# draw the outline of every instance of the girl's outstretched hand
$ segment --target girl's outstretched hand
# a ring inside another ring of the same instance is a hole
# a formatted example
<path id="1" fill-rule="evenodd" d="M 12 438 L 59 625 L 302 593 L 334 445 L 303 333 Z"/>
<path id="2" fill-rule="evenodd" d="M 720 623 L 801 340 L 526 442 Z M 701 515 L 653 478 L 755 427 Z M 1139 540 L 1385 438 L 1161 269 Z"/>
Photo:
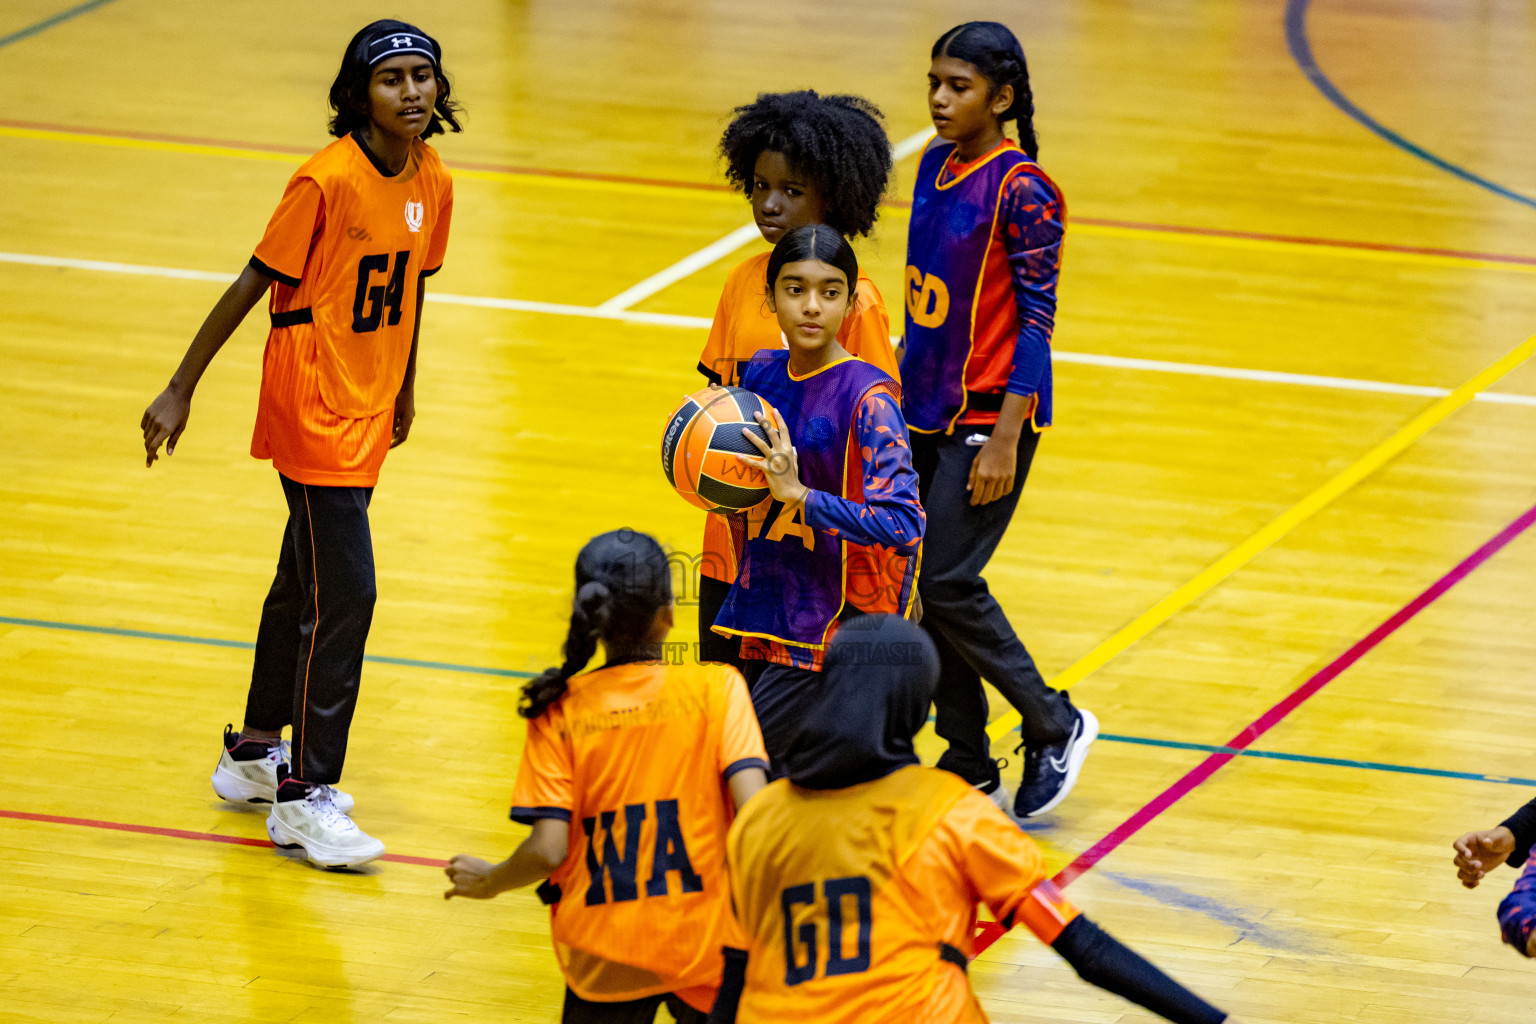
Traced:
<path id="1" fill-rule="evenodd" d="M 182 395 L 176 388 L 168 386 L 148 407 L 141 418 L 141 425 L 146 453 L 146 467 L 150 467 L 157 458 L 160 445 L 166 443 L 168 456 L 173 454 L 179 438 L 186 427 L 190 410 L 190 396 Z"/>
<path id="2" fill-rule="evenodd" d="M 444 893 L 445 900 L 457 896 L 475 899 L 489 899 L 497 895 L 500 890 L 493 885 L 491 875 L 494 865 L 485 860 L 467 855 L 459 855 L 452 857 L 445 871 L 453 886 Z"/>
<path id="3" fill-rule="evenodd" d="M 1515 835 L 1506 827 L 1501 825 L 1491 830 L 1470 832 L 1457 839 L 1453 844 L 1456 854 L 1454 861 L 1460 881 L 1467 888 L 1475 888 L 1486 874 L 1505 862 L 1514 851 Z"/>
<path id="4" fill-rule="evenodd" d="M 803 503 L 810 490 L 799 479 L 797 455 L 782 420 L 775 409 L 771 419 L 760 413 L 756 414 L 757 421 L 763 428 L 769 439 L 767 445 L 750 429 L 743 428 L 743 435 L 764 455 L 760 459 L 742 455 L 738 457 L 748 464 L 756 466 L 764 472 L 771 495 L 786 505 Z"/>

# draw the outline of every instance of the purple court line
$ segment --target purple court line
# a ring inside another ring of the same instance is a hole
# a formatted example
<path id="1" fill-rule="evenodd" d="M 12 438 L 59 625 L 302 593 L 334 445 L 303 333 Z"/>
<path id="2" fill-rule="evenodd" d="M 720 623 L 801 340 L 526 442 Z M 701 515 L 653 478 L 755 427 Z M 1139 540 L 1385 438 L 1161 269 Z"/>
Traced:
<path id="1" fill-rule="evenodd" d="M 226 844 L 272 848 L 272 843 L 268 840 L 145 825 L 14 811 L 0 809 L 0 818 L 55 824 L 61 824 Z M 447 860 L 386 853 L 380 860 L 391 862 L 436 867 L 447 867 Z"/>
<path id="2" fill-rule="evenodd" d="M 1302 704 L 1497 553 L 1536 522 L 1536 506 L 1532 507 L 1403 607 L 1282 700 L 1261 715 L 1224 745 L 1230 752 L 1214 753 L 1062 869 L 1053 879 L 1058 888 L 1069 885 L 1206 780 Z M 978 955 L 1004 934 L 1002 927 L 988 922 L 982 926 L 975 948 Z"/>

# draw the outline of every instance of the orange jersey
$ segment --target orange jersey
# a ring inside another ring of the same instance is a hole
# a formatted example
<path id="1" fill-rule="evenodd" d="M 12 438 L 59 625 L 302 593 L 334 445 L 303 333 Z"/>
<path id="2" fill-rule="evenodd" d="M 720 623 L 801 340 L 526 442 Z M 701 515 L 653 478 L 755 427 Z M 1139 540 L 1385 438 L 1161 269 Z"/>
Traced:
<path id="1" fill-rule="evenodd" d="M 441 267 L 446 249 L 452 206 L 452 181 L 433 148 L 417 140 L 401 173 L 387 177 L 352 135 L 329 145 L 295 171 L 252 259 L 252 265 L 275 280 L 269 301 L 273 324 L 264 355 L 262 385 L 251 451 L 292 479 L 313 485 L 374 486 L 392 435 L 394 404 L 404 378 L 416 326 L 418 281 Z"/>
<path id="2" fill-rule="evenodd" d="M 775 313 L 768 308 L 766 297 L 766 270 L 771 253 L 762 253 L 738 264 L 728 275 L 699 364 L 699 371 L 715 383 L 738 385 L 742 366 L 758 351 L 786 347 Z M 854 304 L 839 329 L 837 340 L 848 352 L 881 369 L 899 383 L 899 370 L 890 339 L 890 324 L 884 302 L 873 281 L 861 272 L 855 289 Z M 711 578 L 734 583 L 739 559 L 731 541 L 731 529 L 727 517 L 711 514 L 706 520 L 700 571 Z"/>
<path id="3" fill-rule="evenodd" d="M 707 1010 L 720 979 L 723 945 L 740 946 L 730 914 L 724 859 L 732 806 L 724 782 L 736 770 L 767 767 L 766 753 L 743 678 L 732 667 L 715 664 L 664 665 L 654 662 L 619 665 L 573 677 L 562 699 L 531 723 L 514 792 L 512 818 L 526 823 L 547 816 L 569 821 L 569 855 L 551 879 L 562 892 L 552 911 L 552 936 L 558 961 L 571 989 L 586 1000 L 619 1002 L 672 991 Z"/>
<path id="4" fill-rule="evenodd" d="M 727 840 L 734 910 L 750 944 L 747 977 L 737 1016 L 738 1024 L 797 1020 L 809 1024 L 978 1024 L 987 1020 L 969 987 L 965 966 L 973 952 L 979 902 L 1010 928 L 1016 916 L 1049 942 L 1076 913 L 1049 885 L 1039 848 L 980 793 L 954 774 L 912 765 L 871 782 L 835 790 L 801 789 L 782 779 L 771 784 L 745 805 Z"/>

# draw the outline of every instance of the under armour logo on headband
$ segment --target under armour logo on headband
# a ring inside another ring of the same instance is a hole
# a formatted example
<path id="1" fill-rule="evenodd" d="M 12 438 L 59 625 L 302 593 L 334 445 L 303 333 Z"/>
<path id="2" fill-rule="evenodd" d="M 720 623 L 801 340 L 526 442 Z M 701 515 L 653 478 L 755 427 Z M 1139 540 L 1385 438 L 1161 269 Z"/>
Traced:
<path id="1" fill-rule="evenodd" d="M 388 58 L 405 54 L 420 54 L 429 58 L 436 64 L 438 60 L 438 49 L 434 41 L 419 33 L 398 31 L 379 35 L 363 44 L 366 64 L 371 67 Z"/>

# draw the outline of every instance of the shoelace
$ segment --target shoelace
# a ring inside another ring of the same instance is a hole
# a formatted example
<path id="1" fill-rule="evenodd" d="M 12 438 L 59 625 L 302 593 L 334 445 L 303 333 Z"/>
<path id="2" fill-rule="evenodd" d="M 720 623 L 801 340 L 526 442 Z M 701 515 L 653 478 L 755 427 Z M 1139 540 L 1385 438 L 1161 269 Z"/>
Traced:
<path id="1" fill-rule="evenodd" d="M 1021 743 L 1019 747 L 1015 748 L 1014 753 L 1023 752 L 1023 781 L 1027 784 L 1038 781 L 1041 771 L 1041 765 L 1045 751 L 1044 747 L 1031 747 Z"/>
<path id="2" fill-rule="evenodd" d="M 334 790 L 330 785 L 317 785 L 312 787 L 306 799 L 311 805 L 326 828 L 341 832 L 354 832 L 358 830 L 354 822 L 334 805 Z"/>

